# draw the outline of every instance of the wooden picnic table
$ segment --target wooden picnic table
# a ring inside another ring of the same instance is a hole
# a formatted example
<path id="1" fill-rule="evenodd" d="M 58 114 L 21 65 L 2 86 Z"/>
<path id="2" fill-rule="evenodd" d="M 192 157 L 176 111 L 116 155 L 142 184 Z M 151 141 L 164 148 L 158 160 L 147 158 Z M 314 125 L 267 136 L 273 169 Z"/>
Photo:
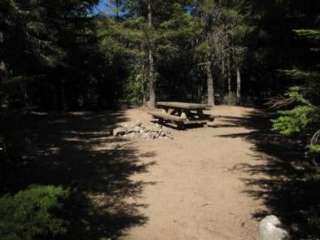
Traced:
<path id="1" fill-rule="evenodd" d="M 183 110 L 204 110 L 209 109 L 209 106 L 205 104 L 188 103 L 182 102 L 158 102 L 156 103 L 157 107 L 164 108 L 185 109 Z"/>
<path id="2" fill-rule="evenodd" d="M 156 105 L 158 110 L 149 113 L 155 118 L 158 119 L 160 123 L 172 122 L 178 125 L 178 127 L 183 128 L 188 124 L 199 124 L 204 125 L 208 123 L 208 121 L 212 121 L 215 119 L 210 115 L 203 112 L 211 108 L 208 105 L 204 104 L 189 103 L 181 102 L 157 102 Z"/>

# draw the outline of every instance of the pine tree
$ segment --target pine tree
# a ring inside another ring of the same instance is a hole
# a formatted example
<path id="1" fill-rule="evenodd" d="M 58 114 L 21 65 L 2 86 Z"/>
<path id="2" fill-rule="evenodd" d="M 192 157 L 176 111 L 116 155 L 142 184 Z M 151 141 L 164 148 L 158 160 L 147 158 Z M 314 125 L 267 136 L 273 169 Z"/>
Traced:
<path id="1" fill-rule="evenodd" d="M 216 78 L 216 83 L 218 83 L 219 73 L 220 71 L 222 90 L 222 96 L 224 93 L 225 80 L 227 83 L 227 87 L 229 98 L 232 94 L 232 80 L 233 72 L 235 72 L 237 76 L 237 94 L 239 98 L 238 101 L 240 101 L 240 90 L 241 81 L 240 68 L 242 60 L 244 56 L 245 48 L 243 45 L 244 37 L 247 33 L 248 29 L 246 25 L 245 20 L 240 11 L 240 4 L 236 1 L 230 1 L 226 2 L 211 0 L 198 1 L 195 14 L 201 18 L 203 26 L 203 30 L 200 44 L 198 46 L 199 53 L 203 56 L 203 59 L 206 63 L 206 68 L 208 91 L 208 105 L 214 105 L 214 86 L 212 76 L 213 74 L 212 69 L 218 69 L 220 70 L 215 72 Z"/>
<path id="2" fill-rule="evenodd" d="M 107 18 L 104 19 L 105 25 L 99 27 L 100 35 L 102 38 L 102 44 L 105 52 L 127 56 L 127 66 L 129 73 L 126 89 L 126 96 L 135 103 L 140 103 L 149 98 L 151 107 L 155 105 L 155 92 L 156 80 L 162 77 L 158 70 L 162 65 L 167 63 L 177 57 L 179 58 L 187 46 L 191 46 L 199 27 L 192 16 L 185 11 L 183 4 L 173 1 L 170 4 L 161 2 L 153 1 L 151 3 L 158 7 L 155 9 L 150 5 L 155 13 L 152 16 L 153 25 L 150 25 L 149 12 L 146 10 L 148 2 L 143 1 L 139 2 L 133 1 L 128 1 L 126 9 L 127 13 L 122 20 L 117 22 Z"/>
<path id="3" fill-rule="evenodd" d="M 320 91 L 319 93 L 320 86 L 320 67 L 318 63 L 320 46 L 320 31 L 317 29 L 299 29 L 294 31 L 294 32 L 308 47 L 305 61 L 308 65 L 303 65 L 299 68 L 295 68 L 290 70 L 284 70 L 281 72 L 298 83 L 301 82 L 298 86 L 291 87 L 285 98 L 276 102 L 276 105 L 285 106 L 289 106 L 288 110 L 279 111 L 280 116 L 274 121 L 273 128 L 282 134 L 288 136 L 302 136 L 308 133 L 311 134 L 320 129 Z M 320 156 L 319 146 L 310 146 L 311 148 L 312 155 L 319 154 Z"/>

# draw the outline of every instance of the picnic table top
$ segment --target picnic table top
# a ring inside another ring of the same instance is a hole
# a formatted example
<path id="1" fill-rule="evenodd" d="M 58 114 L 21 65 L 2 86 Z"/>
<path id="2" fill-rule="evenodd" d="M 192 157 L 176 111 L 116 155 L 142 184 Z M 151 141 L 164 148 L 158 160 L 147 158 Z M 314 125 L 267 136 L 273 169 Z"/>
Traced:
<path id="1" fill-rule="evenodd" d="M 208 109 L 209 107 L 208 105 L 204 104 L 189 103 L 183 102 L 157 102 L 157 104 L 156 105 L 160 107 L 167 107 L 183 109 L 192 110 L 201 110 Z"/>

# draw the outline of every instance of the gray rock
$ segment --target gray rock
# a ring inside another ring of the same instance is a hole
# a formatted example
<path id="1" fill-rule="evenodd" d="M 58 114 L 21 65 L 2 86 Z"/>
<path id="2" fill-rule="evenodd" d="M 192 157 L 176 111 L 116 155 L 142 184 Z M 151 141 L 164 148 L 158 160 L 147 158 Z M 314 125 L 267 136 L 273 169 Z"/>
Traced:
<path id="1" fill-rule="evenodd" d="M 155 125 L 156 128 L 161 129 L 163 128 L 163 126 L 157 123 Z"/>
<path id="2" fill-rule="evenodd" d="M 285 240 L 289 239 L 289 235 L 287 231 L 281 228 L 281 223 L 279 219 L 275 216 L 273 215 L 271 215 L 266 217 L 260 222 L 259 227 L 259 235 L 258 240 Z"/>
<path id="3" fill-rule="evenodd" d="M 142 130 L 142 128 L 138 126 L 134 126 L 136 127 L 133 127 L 130 131 L 138 133 Z"/>
<path id="4" fill-rule="evenodd" d="M 113 136 L 122 136 L 126 134 L 126 129 L 122 127 L 117 127 L 119 128 L 115 128 L 113 131 Z"/>
<path id="5" fill-rule="evenodd" d="M 137 134 L 133 132 L 127 134 L 123 137 L 130 138 L 132 139 L 137 137 Z"/>
<path id="6" fill-rule="evenodd" d="M 136 127 L 142 127 L 143 125 L 143 123 L 139 121 L 138 120 L 135 124 Z"/>
<path id="7" fill-rule="evenodd" d="M 184 113 L 182 113 L 181 116 L 182 119 L 187 119 L 187 115 Z"/>
<path id="8" fill-rule="evenodd" d="M 149 135 L 146 133 L 142 133 L 141 136 L 142 138 L 147 139 L 149 138 Z"/>
<path id="9" fill-rule="evenodd" d="M 171 138 L 172 140 L 171 132 L 164 130 L 163 126 L 159 124 L 144 125 L 140 122 L 137 122 L 133 125 L 124 124 L 117 128 L 113 130 L 113 135 L 116 136 L 121 136 L 127 138 L 137 138 L 150 139 L 167 138 Z"/>

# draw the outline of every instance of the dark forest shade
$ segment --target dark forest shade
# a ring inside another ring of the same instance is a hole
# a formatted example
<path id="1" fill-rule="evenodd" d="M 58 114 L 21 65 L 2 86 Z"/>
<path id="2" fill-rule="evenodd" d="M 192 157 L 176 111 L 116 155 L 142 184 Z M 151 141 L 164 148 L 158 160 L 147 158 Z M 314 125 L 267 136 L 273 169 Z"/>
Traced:
<path id="1" fill-rule="evenodd" d="M 307 177 L 305 172 L 295 176 L 311 189 L 319 178 L 319 166 L 310 166 L 310 158 L 319 160 L 320 144 L 309 144 L 312 136 L 320 127 L 320 50 L 320 0 L 198 0 L 111 0 L 106 1 L 90 0 L 0 0 L 0 193 L 12 192 L 9 175 L 25 163 L 21 149 L 27 146 L 31 138 L 21 135 L 22 117 L 32 110 L 47 112 L 51 111 L 96 110 L 113 109 L 121 104 L 156 106 L 156 101 L 178 101 L 208 104 L 231 104 L 270 106 L 274 117 L 273 128 L 276 140 L 282 135 L 300 143 L 306 151 L 304 171 L 310 170 Z M 317 197 L 303 212 L 306 228 L 300 239 L 318 239 L 320 234 L 319 221 L 320 204 Z"/>

